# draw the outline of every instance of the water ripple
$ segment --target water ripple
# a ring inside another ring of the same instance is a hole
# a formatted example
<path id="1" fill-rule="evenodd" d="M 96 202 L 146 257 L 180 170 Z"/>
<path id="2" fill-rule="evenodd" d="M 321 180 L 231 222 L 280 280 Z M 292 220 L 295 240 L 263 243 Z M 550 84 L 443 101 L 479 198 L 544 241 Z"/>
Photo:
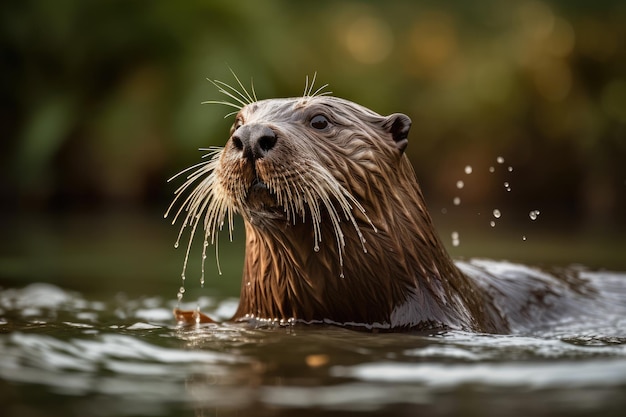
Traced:
<path id="1" fill-rule="evenodd" d="M 490 364 L 488 363 L 459 365 L 443 364 L 370 363 L 349 367 L 335 366 L 330 370 L 332 376 L 354 378 L 358 380 L 372 382 L 417 383 L 439 388 L 459 386 L 465 384 L 479 384 L 495 386 L 513 386 L 540 389 L 615 386 L 626 384 L 626 360 L 595 360 L 582 363 L 575 361 L 561 361 L 554 363 L 539 362 L 529 363 Z"/>
<path id="2" fill-rule="evenodd" d="M 21 289 L 0 289 L 0 383 L 25 396 L 33 390 L 52 397 L 57 405 L 68 403 L 82 415 L 150 415 L 179 414 L 190 409 L 238 411 L 253 415 L 261 406 L 271 410 L 322 409 L 371 412 L 416 414 L 401 407 L 425 407 L 432 415 L 457 411 L 448 407 L 466 397 L 469 391 L 483 407 L 476 414 L 484 414 L 495 407 L 514 415 L 518 406 L 550 404 L 558 411 L 590 410 L 605 415 L 620 415 L 626 391 L 626 316 L 618 311 L 591 312 L 590 317 L 561 320 L 539 330 L 513 335 L 493 335 L 462 332 L 420 333 L 366 333 L 330 326 L 255 327 L 233 324 L 177 327 L 171 312 L 176 302 L 155 297 L 131 298 L 120 296 L 112 300 L 88 300 L 79 294 L 47 284 L 33 284 Z M 623 294 L 611 288 L 623 288 L 626 274 L 582 271 L 588 279 L 601 282 L 601 290 L 612 297 L 615 306 L 623 302 Z M 214 317 L 229 317 L 237 306 L 237 300 L 204 297 L 182 308 L 200 307 Z M 493 267 L 512 271 L 518 268 L 502 262 Z"/>

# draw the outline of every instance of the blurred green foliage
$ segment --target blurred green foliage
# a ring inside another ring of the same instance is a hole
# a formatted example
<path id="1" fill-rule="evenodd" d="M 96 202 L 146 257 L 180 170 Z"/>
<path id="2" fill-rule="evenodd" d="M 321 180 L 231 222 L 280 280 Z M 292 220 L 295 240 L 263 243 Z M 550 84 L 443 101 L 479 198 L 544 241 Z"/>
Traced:
<path id="1" fill-rule="evenodd" d="M 220 97 L 206 77 L 232 82 L 229 66 L 247 83 L 252 77 L 259 98 L 301 95 L 306 76 L 317 72 L 320 84 L 329 83 L 334 94 L 362 104 L 380 113 L 404 112 L 414 120 L 408 152 L 428 198 L 435 208 L 452 206 L 452 198 L 460 193 L 466 207 L 504 205 L 520 208 L 554 208 L 555 218 L 569 216 L 579 223 L 625 224 L 626 200 L 626 7 L 623 1 L 539 1 L 535 0 L 427 1 L 238 1 L 128 1 L 124 0 L 50 1 L 6 0 L 0 6 L 0 123 L 3 137 L 0 145 L 1 203 L 5 209 L 38 209 L 120 205 L 162 205 L 176 187 L 164 182 L 170 175 L 200 159 L 196 148 L 224 144 L 231 121 L 222 117 L 231 110 L 199 103 Z M 515 171 L 492 174 L 488 169 L 500 154 Z M 502 180 L 512 181 L 512 193 L 503 189 Z M 463 177 L 466 186 L 460 191 L 454 184 Z M 463 171 L 467 164 L 474 168 L 470 178 Z"/>

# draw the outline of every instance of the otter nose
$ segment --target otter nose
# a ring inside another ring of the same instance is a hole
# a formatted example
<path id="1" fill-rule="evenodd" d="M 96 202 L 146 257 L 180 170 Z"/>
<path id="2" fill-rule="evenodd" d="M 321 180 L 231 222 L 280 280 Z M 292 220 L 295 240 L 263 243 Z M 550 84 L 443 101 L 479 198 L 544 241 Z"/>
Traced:
<path id="1" fill-rule="evenodd" d="M 265 157 L 274 147 L 277 141 L 277 137 L 274 131 L 266 125 L 258 124 L 250 124 L 239 127 L 234 133 L 232 137 L 232 141 L 237 148 L 243 151 L 243 156 L 252 161 Z"/>

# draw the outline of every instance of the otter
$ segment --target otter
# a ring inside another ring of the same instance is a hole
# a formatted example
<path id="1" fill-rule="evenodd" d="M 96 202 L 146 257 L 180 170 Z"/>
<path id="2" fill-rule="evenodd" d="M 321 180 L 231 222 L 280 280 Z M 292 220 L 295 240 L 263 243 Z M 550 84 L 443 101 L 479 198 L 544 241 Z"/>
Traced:
<path id="1" fill-rule="evenodd" d="M 405 153 L 408 144 L 411 119 L 401 112 L 383 116 L 363 106 L 308 87 L 302 97 L 259 100 L 244 89 L 240 92 L 224 83 L 216 82 L 221 91 L 238 102 L 219 102 L 236 107 L 235 120 L 225 147 L 212 149 L 209 159 L 198 166 L 178 190 L 172 206 L 181 203 L 176 218 L 183 214 L 183 228 L 204 227 L 206 246 L 227 223 L 231 230 L 234 215 L 242 215 L 245 226 L 246 243 L 240 301 L 232 321 L 256 319 L 285 322 L 334 324 L 347 327 L 394 331 L 409 330 L 448 329 L 494 333 L 509 333 L 518 318 L 527 316 L 534 304 L 548 304 L 546 294 L 559 296 L 545 279 L 536 277 L 527 285 L 511 279 L 500 282 L 487 274 L 472 274 L 472 265 L 461 268 L 452 260 L 437 234 L 411 164 Z M 177 310 L 173 312 L 180 322 L 209 322 L 213 320 L 198 312 Z M 194 189 L 185 197 L 185 191 L 195 185 Z"/>

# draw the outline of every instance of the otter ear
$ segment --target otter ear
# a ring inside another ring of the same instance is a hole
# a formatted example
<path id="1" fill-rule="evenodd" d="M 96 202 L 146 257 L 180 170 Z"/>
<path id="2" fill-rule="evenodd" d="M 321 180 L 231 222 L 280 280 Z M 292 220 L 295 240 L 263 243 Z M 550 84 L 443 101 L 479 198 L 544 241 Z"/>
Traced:
<path id="1" fill-rule="evenodd" d="M 400 113 L 396 113 L 386 117 L 384 125 L 386 130 L 390 133 L 397 149 L 402 153 L 404 152 L 408 144 L 408 134 L 412 123 L 409 117 Z"/>

